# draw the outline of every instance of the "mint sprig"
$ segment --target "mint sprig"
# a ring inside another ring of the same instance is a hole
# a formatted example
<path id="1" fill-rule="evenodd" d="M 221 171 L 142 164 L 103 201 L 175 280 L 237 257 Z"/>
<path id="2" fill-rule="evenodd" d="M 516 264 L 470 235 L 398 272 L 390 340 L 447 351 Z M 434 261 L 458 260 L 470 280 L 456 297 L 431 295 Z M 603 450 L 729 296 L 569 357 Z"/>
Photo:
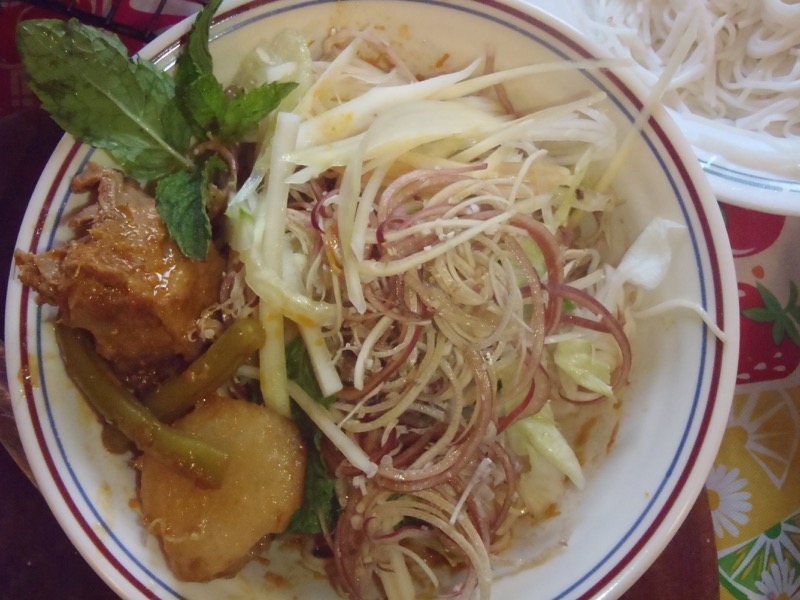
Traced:
<path id="1" fill-rule="evenodd" d="M 20 22 L 17 31 L 17 42 L 30 87 L 39 98 L 43 107 L 63 129 L 80 141 L 107 152 L 128 175 L 141 182 L 156 182 L 156 207 L 170 234 L 185 255 L 197 259 L 205 259 L 212 239 L 206 203 L 209 180 L 204 160 L 197 161 L 189 155 L 192 142 L 215 138 L 227 144 L 239 142 L 296 87 L 290 83 L 266 84 L 258 88 L 229 95 L 213 74 L 213 63 L 208 44 L 211 21 L 222 0 L 212 0 L 197 16 L 176 67 L 175 80 L 143 58 L 129 58 L 125 47 L 117 37 L 75 20 L 31 20 Z"/>
<path id="2" fill-rule="evenodd" d="M 187 44 L 177 63 L 176 82 L 176 97 L 185 117 L 192 127 L 195 136 L 199 138 L 210 136 L 228 142 L 240 139 L 250 131 L 296 87 L 295 83 L 277 82 L 263 85 L 251 90 L 237 90 L 229 95 L 213 74 L 213 61 L 208 47 L 211 19 L 222 0 L 211 0 L 196 18 Z"/>
<path id="3" fill-rule="evenodd" d="M 151 180 L 177 169 L 193 169 L 193 163 L 186 156 L 190 141 L 191 130 L 174 102 L 174 84 L 172 78 L 145 59 L 130 60 L 124 45 L 115 37 L 71 19 L 67 21 L 55 20 L 32 20 L 20 22 L 17 31 L 17 43 L 28 78 L 28 83 L 41 102 L 42 106 L 63 129 L 81 141 L 108 152 L 121 168 L 138 180 Z"/>

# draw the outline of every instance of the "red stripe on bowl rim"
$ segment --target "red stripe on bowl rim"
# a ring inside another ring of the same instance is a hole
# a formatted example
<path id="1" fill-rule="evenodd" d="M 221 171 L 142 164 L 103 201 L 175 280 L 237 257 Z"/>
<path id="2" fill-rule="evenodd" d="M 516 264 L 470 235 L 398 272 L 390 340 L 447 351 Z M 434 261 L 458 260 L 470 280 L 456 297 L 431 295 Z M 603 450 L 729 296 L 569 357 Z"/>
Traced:
<path id="1" fill-rule="evenodd" d="M 61 500 L 90 542 L 109 564 L 139 591 L 144 597 L 154 600 L 158 600 L 158 596 L 153 593 L 119 561 L 97 534 L 73 499 L 57 467 L 41 426 L 42 417 L 37 409 L 33 383 L 33 372 L 28 342 L 29 335 L 28 318 L 30 309 L 36 307 L 31 300 L 31 289 L 23 285 L 21 292 L 21 298 L 19 320 L 19 333 L 21 372 L 21 378 L 31 423 L 40 452 L 52 482 L 56 487 Z M 56 174 L 51 183 L 39 213 L 29 247 L 28 252 L 35 253 L 38 249 L 48 215 L 57 193 L 67 174 L 67 170 L 73 166 L 75 158 L 83 145 L 77 142 L 73 142 L 63 159 Z M 116 587 L 106 574 L 91 562 L 87 561 L 109 586 Z M 84 543 L 70 534 L 66 525 L 62 523 L 62 527 L 76 547 L 81 551 Z"/>

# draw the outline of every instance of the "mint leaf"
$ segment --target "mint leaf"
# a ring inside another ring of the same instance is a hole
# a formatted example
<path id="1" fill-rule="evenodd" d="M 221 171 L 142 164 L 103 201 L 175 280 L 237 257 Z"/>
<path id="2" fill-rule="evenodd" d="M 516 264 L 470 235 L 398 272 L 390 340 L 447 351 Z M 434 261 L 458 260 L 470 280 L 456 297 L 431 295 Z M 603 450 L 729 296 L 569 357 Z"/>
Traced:
<path id="1" fill-rule="evenodd" d="M 220 5 L 220 0 L 212 0 L 198 15 L 194 23 L 186 46 L 176 64 L 176 96 L 187 120 L 193 128 L 195 135 L 201 139 L 209 136 L 218 138 L 224 142 L 238 141 L 258 125 L 261 120 L 278 106 L 283 99 L 296 87 L 296 83 L 278 82 L 262 85 L 255 89 L 229 96 L 213 74 L 213 62 L 208 45 L 212 17 Z"/>
<path id="2" fill-rule="evenodd" d="M 206 259 L 211 236 L 211 228 L 204 200 L 208 187 L 206 170 L 194 171 L 179 171 L 161 178 L 156 185 L 156 199 L 158 212 L 172 237 L 186 256 L 197 259 Z"/>
<path id="3" fill-rule="evenodd" d="M 213 75 L 213 63 L 208 44 L 211 20 L 222 0 L 211 0 L 198 14 L 193 24 L 186 44 L 177 60 L 175 77 L 176 97 L 186 119 L 192 126 L 197 137 L 204 140 L 220 111 L 224 110 L 224 91 Z"/>
<path id="4" fill-rule="evenodd" d="M 302 410 L 292 403 L 293 419 L 299 428 L 308 449 L 303 502 L 300 508 L 293 516 L 287 528 L 289 532 L 310 534 L 323 532 L 319 519 L 326 520 L 329 530 L 338 507 L 335 497 L 334 479 L 329 476 L 321 455 L 320 448 L 321 433 Z M 334 401 L 334 397 L 324 397 L 319 387 L 302 338 L 297 337 L 286 346 L 287 375 L 300 386 L 316 401 L 327 407 Z"/>
<path id="5" fill-rule="evenodd" d="M 211 239 L 211 226 L 208 214 L 208 207 L 211 201 L 211 187 L 216 174 L 227 169 L 227 164 L 216 154 L 211 156 L 194 171 L 180 171 L 167 176 L 158 181 L 156 188 L 156 198 L 158 211 L 172 237 L 186 256 L 197 259 L 205 259 Z"/>
<path id="6" fill-rule="evenodd" d="M 287 368 L 287 377 L 296 383 L 313 399 L 327 408 L 335 401 L 332 396 L 327 397 L 323 396 L 315 375 L 311 361 L 309 357 L 303 341 L 301 337 L 296 337 L 286 345 L 285 351 Z"/>
<path id="7" fill-rule="evenodd" d="M 175 102 L 173 97 L 173 101 L 166 105 L 164 108 L 161 121 L 164 129 L 164 136 L 167 143 L 176 148 L 183 148 L 186 156 L 192 141 L 191 131 L 183 116 L 182 112 Z M 191 161 L 187 156 L 186 161 L 182 166 L 184 168 L 188 167 Z M 172 93 L 174 94 L 174 88 Z"/>
<path id="8" fill-rule="evenodd" d="M 184 78 L 186 83 L 193 81 L 200 76 L 213 73 L 213 61 L 209 50 L 208 43 L 212 18 L 221 4 L 221 0 L 210 0 L 198 14 L 194 22 L 185 48 L 181 57 L 176 77 L 179 81 Z"/>
<path id="9" fill-rule="evenodd" d="M 43 107 L 62 128 L 83 142 L 107 151 L 122 168 L 135 178 L 141 180 L 155 179 L 178 168 L 190 168 L 192 164 L 185 156 L 190 141 L 190 132 L 185 120 L 174 108 L 174 84 L 170 77 L 144 59 L 130 60 L 124 45 L 115 37 L 72 19 L 68 21 L 54 20 L 32 20 L 20 22 L 17 29 L 17 43 L 31 88 L 40 100 Z"/>
<path id="10" fill-rule="evenodd" d="M 205 138 L 216 130 L 219 116 L 225 112 L 228 99 L 222 86 L 212 74 L 204 74 L 188 84 L 182 96 L 183 100 L 182 106 L 185 113 L 191 120 L 197 131 L 198 137 Z"/>
<path id="11" fill-rule="evenodd" d="M 326 528 L 330 529 L 332 516 L 334 512 L 334 481 L 329 476 L 318 449 L 314 449 L 318 451 L 309 453 L 308 457 L 304 485 L 304 496 L 303 503 L 300 508 L 292 517 L 287 527 L 287 531 L 294 533 L 312 534 L 323 532 L 320 519 L 327 520 Z"/>
<path id="12" fill-rule="evenodd" d="M 240 139 L 257 126 L 266 115 L 275 110 L 283 99 L 298 86 L 293 82 L 276 82 L 269 84 L 264 84 L 252 90 L 238 94 L 229 99 L 226 111 L 219 116 L 219 135 L 223 140 Z"/>

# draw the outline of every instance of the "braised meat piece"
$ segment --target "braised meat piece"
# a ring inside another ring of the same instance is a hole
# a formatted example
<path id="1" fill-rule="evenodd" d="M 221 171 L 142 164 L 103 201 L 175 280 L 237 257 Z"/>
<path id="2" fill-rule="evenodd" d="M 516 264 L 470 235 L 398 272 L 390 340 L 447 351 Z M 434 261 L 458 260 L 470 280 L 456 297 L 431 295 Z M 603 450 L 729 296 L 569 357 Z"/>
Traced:
<path id="1" fill-rule="evenodd" d="M 206 308 L 218 301 L 225 261 L 213 246 L 206 261 L 195 261 L 184 256 L 169 235 L 156 210 L 155 201 L 134 182 L 115 170 L 91 164 L 71 183 L 74 192 L 91 192 L 95 200 L 72 217 L 70 224 L 77 236 L 62 247 L 38 255 L 17 251 L 15 257 L 21 281 L 38 292 L 38 301 L 58 306 L 58 320 L 64 324 L 89 330 L 95 338 L 98 353 L 110 361 L 117 373 L 133 387 L 140 388 L 171 373 L 199 355 L 203 346 L 197 335 L 197 320 Z"/>

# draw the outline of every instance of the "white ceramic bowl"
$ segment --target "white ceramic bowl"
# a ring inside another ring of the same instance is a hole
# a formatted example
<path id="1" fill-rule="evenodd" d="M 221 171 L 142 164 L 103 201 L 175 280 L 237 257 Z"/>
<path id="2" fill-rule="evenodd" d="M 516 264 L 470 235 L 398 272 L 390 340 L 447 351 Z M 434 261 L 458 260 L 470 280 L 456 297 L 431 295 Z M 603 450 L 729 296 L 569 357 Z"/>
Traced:
<path id="1" fill-rule="evenodd" d="M 610 455 L 588 476 L 588 484 L 550 526 L 566 544 L 562 550 L 516 573 L 496 578 L 495 597 L 509 599 L 616 597 L 638 578 L 666 546 L 701 490 L 720 442 L 733 392 L 738 346 L 738 303 L 731 253 L 718 207 L 692 150 L 668 116 L 659 109 L 638 138 L 616 188 L 626 201 L 619 211 L 631 239 L 658 215 L 685 225 L 683 242 L 677 245 L 666 281 L 652 293 L 654 300 L 680 298 L 699 304 L 727 335 L 727 341 L 718 340 L 694 313 L 688 312 L 646 322 L 634 347 L 636 354 L 626 408 Z M 6 319 L 6 343 L 15 414 L 24 446 L 40 488 L 57 518 L 82 555 L 120 596 L 127 598 L 245 598 L 333 598 L 325 580 L 309 576 L 300 564 L 282 573 L 289 585 L 269 586 L 262 563 L 252 563 L 235 578 L 203 584 L 180 583 L 168 571 L 155 538 L 145 533 L 131 504 L 136 497 L 134 472 L 123 458 L 104 451 L 97 422 L 64 373 L 51 328 L 53 309 L 36 305 L 31 291 L 22 288 L 12 272 Z M 384 25 L 387 36 L 401 35 L 420 56 L 470 57 L 491 43 L 501 64 L 594 57 L 601 51 L 556 20 L 520 2 L 387 0 L 382 1 L 288 0 L 228 3 L 220 12 L 212 30 L 212 49 L 222 79 L 231 73 L 238 57 L 264 37 L 270 37 L 286 26 L 321 32 L 333 25 Z M 69 180 L 93 154 L 67 136 L 57 147 L 32 198 L 16 247 L 38 252 L 58 244 L 68 232 L 62 221 L 70 205 Z M 570 71 L 533 93 L 559 98 L 600 87 L 608 93 L 607 110 L 623 132 L 637 115 L 646 91 L 608 71 L 584 72 Z M 144 52 L 166 69 L 174 63 L 178 42 L 190 26 L 184 22 L 148 46 Z M 540 553 L 538 534 L 519 540 L 511 556 L 529 561 Z"/>

